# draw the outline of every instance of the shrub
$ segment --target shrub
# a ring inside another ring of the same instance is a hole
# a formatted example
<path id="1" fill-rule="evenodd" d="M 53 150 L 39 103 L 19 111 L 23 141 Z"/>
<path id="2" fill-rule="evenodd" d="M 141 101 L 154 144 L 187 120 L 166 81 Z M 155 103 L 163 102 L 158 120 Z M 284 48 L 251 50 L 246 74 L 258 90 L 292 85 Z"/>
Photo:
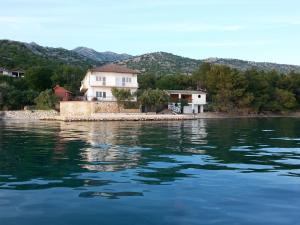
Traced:
<path id="1" fill-rule="evenodd" d="M 35 104 L 36 102 L 37 109 L 45 110 L 54 109 L 56 104 L 60 101 L 58 99 L 50 89 L 47 89 L 39 94 L 39 95 L 35 100 Z"/>

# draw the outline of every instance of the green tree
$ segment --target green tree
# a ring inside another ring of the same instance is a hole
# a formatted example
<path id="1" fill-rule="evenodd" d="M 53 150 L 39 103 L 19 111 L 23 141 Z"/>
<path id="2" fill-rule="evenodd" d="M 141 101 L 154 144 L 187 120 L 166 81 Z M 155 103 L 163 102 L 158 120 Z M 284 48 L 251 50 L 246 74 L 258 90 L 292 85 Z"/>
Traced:
<path id="1" fill-rule="evenodd" d="M 196 86 L 192 77 L 193 76 L 187 75 L 178 74 L 176 75 L 168 75 L 159 77 L 156 82 L 156 88 L 163 90 L 176 90 L 195 89 L 196 87 Z"/>
<path id="2" fill-rule="evenodd" d="M 144 75 L 139 75 L 138 78 L 139 88 L 143 90 L 150 88 L 150 89 L 154 89 L 156 86 L 156 82 L 157 78 L 152 74 L 142 74 Z"/>
<path id="3" fill-rule="evenodd" d="M 27 84 L 28 84 L 29 88 L 33 89 L 33 90 L 41 92 L 52 87 L 52 84 L 51 77 L 53 74 L 53 70 L 50 69 L 45 67 L 35 67 L 26 71 L 25 79 Z"/>
<path id="4" fill-rule="evenodd" d="M 116 98 L 118 106 L 122 106 L 125 107 L 123 106 L 127 103 L 125 102 L 130 102 L 133 98 L 134 97 L 130 90 L 131 89 L 127 89 L 115 88 L 116 87 L 112 88 L 112 93 L 115 98 Z"/>
<path id="5" fill-rule="evenodd" d="M 35 100 L 36 105 L 37 109 L 45 110 L 54 109 L 56 104 L 59 102 L 58 98 L 54 94 L 52 90 L 51 89 L 47 89 L 39 94 L 39 95 Z"/>
<path id="6" fill-rule="evenodd" d="M 79 92 L 79 88 L 81 84 L 82 79 L 83 79 L 86 72 L 87 71 L 81 68 L 82 67 L 78 67 L 67 65 L 62 65 L 54 71 L 54 73 L 51 77 L 52 85 L 54 86 L 58 84 L 59 85 L 65 88 L 73 93 L 73 94 L 77 95 L 81 94 Z"/>
<path id="7" fill-rule="evenodd" d="M 297 106 L 297 102 L 294 94 L 291 92 L 287 90 L 276 88 L 275 93 L 275 99 L 278 104 L 278 111 L 292 110 L 293 109 Z M 275 109 L 276 111 L 276 108 Z"/>
<path id="8" fill-rule="evenodd" d="M 145 106 L 152 107 L 157 107 L 168 103 L 169 99 L 169 96 L 165 91 L 157 89 L 148 89 L 144 91 L 143 91 L 139 98 L 138 98 L 140 103 Z"/>

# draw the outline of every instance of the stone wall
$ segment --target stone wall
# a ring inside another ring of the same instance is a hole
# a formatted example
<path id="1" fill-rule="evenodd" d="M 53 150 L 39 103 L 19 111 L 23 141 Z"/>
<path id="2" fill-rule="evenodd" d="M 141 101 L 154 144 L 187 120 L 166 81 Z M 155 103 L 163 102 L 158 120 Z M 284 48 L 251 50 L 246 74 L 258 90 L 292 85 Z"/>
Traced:
<path id="1" fill-rule="evenodd" d="M 54 117 L 59 115 L 60 114 L 56 111 L 52 110 L 20 110 L 18 111 L 0 111 L 0 120 L 3 119 L 7 119 L 26 120 L 39 120 L 45 118 Z"/>
<path id="2" fill-rule="evenodd" d="M 100 102 L 80 101 L 63 101 L 65 102 L 60 102 L 60 115 L 63 116 L 89 116 L 95 113 L 138 113 L 141 111 L 138 109 L 124 109 L 123 107 L 119 107 L 116 102 Z"/>

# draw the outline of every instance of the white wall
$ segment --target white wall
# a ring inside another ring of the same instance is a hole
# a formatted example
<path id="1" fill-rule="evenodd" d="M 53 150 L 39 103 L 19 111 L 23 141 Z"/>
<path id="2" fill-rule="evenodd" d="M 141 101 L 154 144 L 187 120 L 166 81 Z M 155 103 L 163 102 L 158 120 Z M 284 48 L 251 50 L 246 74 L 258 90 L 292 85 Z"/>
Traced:
<path id="1" fill-rule="evenodd" d="M 97 81 L 96 79 L 97 75 L 99 77 L 104 77 L 106 78 L 106 82 L 105 86 L 114 87 L 131 87 L 138 88 L 137 75 L 133 74 L 117 73 L 112 73 L 96 72 L 92 72 L 90 76 L 90 85 L 93 86 L 103 86 L 103 82 L 101 81 Z M 122 80 L 123 76 L 125 78 L 131 78 L 131 82 L 125 82 L 125 86 L 122 86 Z M 117 80 L 121 81 L 118 84 Z"/>
<path id="2" fill-rule="evenodd" d="M 197 104 L 202 105 L 206 104 L 206 94 L 193 94 L 192 96 L 192 100 L 193 104 Z M 200 99 L 199 97 L 200 95 Z"/>
<path id="3" fill-rule="evenodd" d="M 112 94 L 111 89 L 111 87 L 90 87 L 86 93 L 87 100 L 91 101 L 95 96 L 96 98 L 96 92 L 106 92 L 106 98 L 102 98 L 98 100 L 109 101 L 116 101 L 116 100 Z M 137 90 L 138 89 L 132 88 L 130 88 L 131 93 L 135 93 Z M 135 101 L 136 101 L 136 98 L 132 99 Z"/>

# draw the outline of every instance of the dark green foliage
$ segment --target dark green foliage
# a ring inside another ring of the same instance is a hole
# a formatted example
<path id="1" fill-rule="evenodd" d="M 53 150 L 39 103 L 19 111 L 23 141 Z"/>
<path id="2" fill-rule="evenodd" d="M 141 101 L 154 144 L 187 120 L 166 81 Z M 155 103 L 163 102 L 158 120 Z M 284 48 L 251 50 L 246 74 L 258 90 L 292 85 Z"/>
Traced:
<path id="1" fill-rule="evenodd" d="M 168 75 L 164 76 L 156 77 L 152 75 L 141 75 L 138 77 L 139 87 L 141 90 L 152 89 L 171 90 L 177 90 L 194 89 L 196 88 L 196 84 L 192 76 L 188 75 L 185 75 L 180 74 L 176 75 Z"/>
<path id="2" fill-rule="evenodd" d="M 278 112 L 294 110 L 300 104 L 299 97 L 300 74 L 291 73 L 286 75 L 280 74 L 275 71 L 266 72 L 262 71 L 258 71 L 254 69 L 246 71 L 239 71 L 226 66 L 205 64 L 202 64 L 198 70 L 193 75 L 194 80 L 199 88 L 206 89 L 208 92 L 208 99 L 213 110 L 225 112 L 258 112 L 269 111 Z"/>
<path id="3" fill-rule="evenodd" d="M 144 90 L 149 88 L 150 89 L 155 89 L 156 85 L 157 78 L 151 74 L 142 74 L 138 76 L 138 80 L 139 86 L 140 89 Z"/>
<path id="4" fill-rule="evenodd" d="M 47 90 L 41 92 L 37 98 L 35 100 L 36 105 L 37 109 L 45 110 L 54 109 L 56 104 L 59 102 L 58 98 L 54 94 L 52 90 L 51 89 L 47 89 Z"/>
<path id="5" fill-rule="evenodd" d="M 146 89 L 148 90 L 144 90 L 139 97 L 139 100 L 142 105 L 151 106 L 158 106 L 166 104 L 169 100 L 169 96 L 168 95 L 165 91 L 157 89 Z"/>
<path id="6" fill-rule="evenodd" d="M 54 73 L 51 77 L 52 82 L 52 86 L 54 86 L 58 84 L 66 89 L 70 91 L 75 95 L 79 95 L 79 88 L 81 84 L 82 79 L 83 79 L 86 72 L 86 70 L 82 68 L 73 66 L 65 65 L 63 65 L 56 69 Z"/>
<path id="7" fill-rule="evenodd" d="M 54 72 L 50 68 L 42 67 L 34 67 L 26 71 L 25 80 L 29 88 L 30 88 L 39 92 L 52 87 L 52 83 L 51 78 L 52 77 Z"/>
<path id="8" fill-rule="evenodd" d="M 156 87 L 159 89 L 164 90 L 176 90 L 195 89 L 196 87 L 196 86 L 192 78 L 192 76 L 186 75 L 166 75 L 168 76 L 163 76 L 158 79 L 156 83 Z"/>
<path id="9" fill-rule="evenodd" d="M 7 83 L 2 82 L 4 83 L 0 83 L 0 109 L 11 110 L 20 109 L 27 105 L 33 105 L 34 103 L 34 99 L 37 95 L 37 92 L 30 90 L 23 90 L 19 89 Z"/>

